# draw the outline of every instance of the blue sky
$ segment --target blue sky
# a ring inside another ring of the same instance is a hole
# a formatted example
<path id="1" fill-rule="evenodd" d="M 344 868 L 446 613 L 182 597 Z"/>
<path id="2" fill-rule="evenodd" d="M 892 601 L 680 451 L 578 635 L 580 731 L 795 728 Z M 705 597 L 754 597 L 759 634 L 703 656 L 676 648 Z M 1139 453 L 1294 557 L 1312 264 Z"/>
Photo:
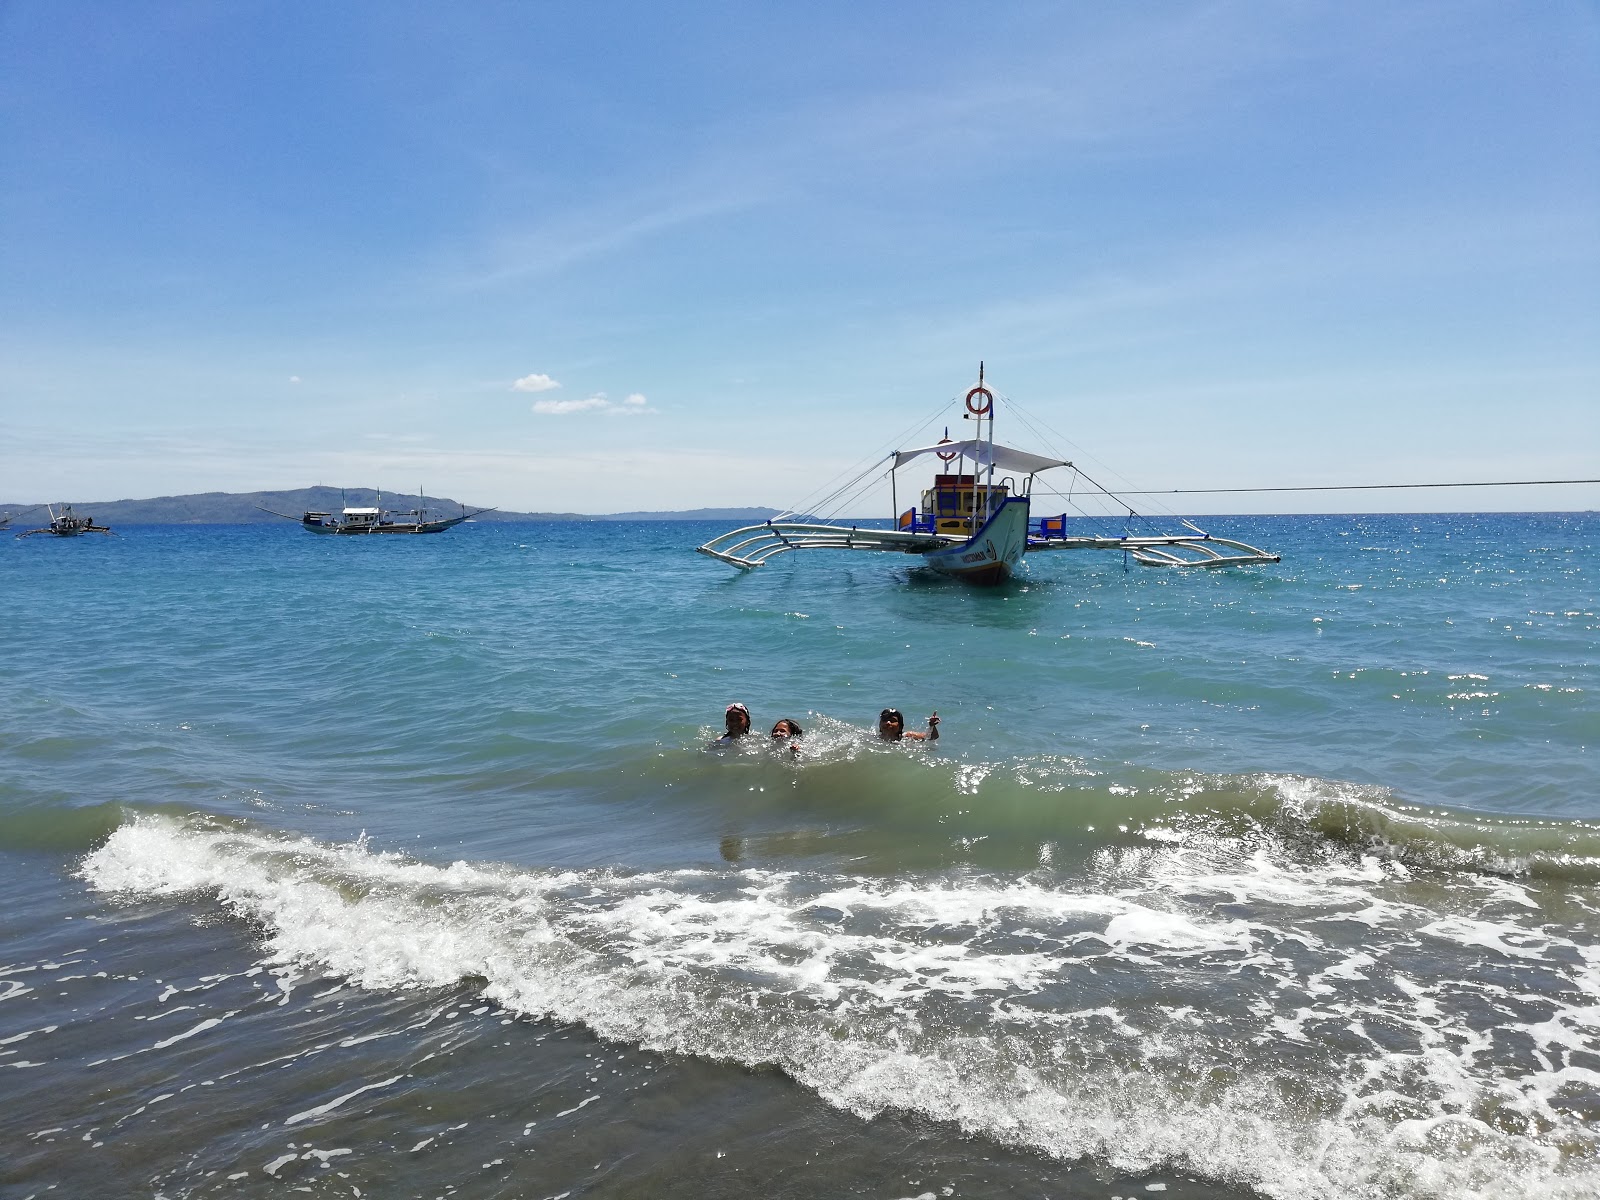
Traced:
<path id="1" fill-rule="evenodd" d="M 886 449 L 972 383 L 977 366 L 1093 469 L 1135 488 L 1600 477 L 1600 7 L 1593 3 L 748 4 L 74 3 L 0 3 L 0 500 L 93 499 L 329 484 L 427 491 L 510 508 L 596 512 L 798 502 L 821 481 Z M 1168 499 L 1193 512 L 1600 507 L 1600 488 Z M 1002 411 L 999 440 L 1039 448 Z"/>

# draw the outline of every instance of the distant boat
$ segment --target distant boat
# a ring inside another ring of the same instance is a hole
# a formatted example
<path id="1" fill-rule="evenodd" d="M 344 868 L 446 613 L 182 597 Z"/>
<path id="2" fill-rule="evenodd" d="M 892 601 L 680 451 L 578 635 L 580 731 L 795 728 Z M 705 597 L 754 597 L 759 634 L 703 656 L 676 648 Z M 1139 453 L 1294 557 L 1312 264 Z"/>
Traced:
<path id="1" fill-rule="evenodd" d="M 384 510 L 381 506 L 367 507 L 344 507 L 338 515 L 323 511 L 307 510 L 298 518 L 264 508 L 260 510 L 290 520 L 297 520 L 303 528 L 312 533 L 341 535 L 400 534 L 435 534 L 465 522 L 482 513 L 494 511 L 493 507 L 468 510 L 463 505 L 460 515 L 449 517 L 433 517 L 424 506 L 405 511 Z"/>
<path id="2" fill-rule="evenodd" d="M 975 585 L 997 585 L 1013 577 L 1026 554 L 1058 550 L 1096 549 L 1119 551 L 1143 566 L 1210 567 L 1279 562 L 1278 556 L 1236 540 L 1214 536 L 1183 520 L 1187 532 L 1113 537 L 1072 533 L 1068 514 L 1030 519 L 1031 488 L 1036 473 L 1056 468 L 1077 468 L 1070 462 L 1007 447 L 994 442 L 995 395 L 984 382 L 981 362 L 978 381 L 965 395 L 966 418 L 976 422 L 974 439 L 953 442 L 947 435 L 937 444 L 892 453 L 887 461 L 893 507 L 895 473 L 903 464 L 934 454 L 946 467 L 921 494 L 921 505 L 891 514 L 892 529 L 778 519 L 729 531 L 696 548 L 698 552 L 748 572 L 774 556 L 794 550 L 841 549 L 894 552 L 919 556 L 934 571 Z M 845 487 L 855 486 L 871 472 L 871 467 Z"/>
<path id="3" fill-rule="evenodd" d="M 59 537 L 74 537 L 86 533 L 96 533 L 109 535 L 113 532 L 107 527 L 94 525 L 92 517 L 87 516 L 81 517 L 75 516 L 70 505 L 61 505 L 58 511 L 46 504 L 51 519 L 47 526 L 19 532 L 16 537 L 20 539 L 39 534 L 48 534 Z M 0 527 L 10 522 L 8 517 L 0 522 Z"/>

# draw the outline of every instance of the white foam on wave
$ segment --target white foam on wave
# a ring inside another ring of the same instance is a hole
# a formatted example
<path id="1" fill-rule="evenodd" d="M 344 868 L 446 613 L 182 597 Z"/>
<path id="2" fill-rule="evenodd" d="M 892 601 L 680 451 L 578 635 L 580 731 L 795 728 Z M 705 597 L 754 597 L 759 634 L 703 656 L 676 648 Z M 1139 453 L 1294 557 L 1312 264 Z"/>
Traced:
<path id="1" fill-rule="evenodd" d="M 1133 1174 L 1173 1168 L 1283 1196 L 1591 1196 L 1596 1137 L 1551 1100 L 1586 1077 L 1568 1058 L 1595 1016 L 1580 1005 L 1550 1015 L 1538 1044 L 1548 1069 L 1536 1080 L 1514 1077 L 1492 1063 L 1486 1038 L 1459 1019 L 1438 981 L 1394 983 L 1412 1011 L 1385 1009 L 1418 1043 L 1409 1054 L 1319 1036 L 1330 1023 L 1359 1032 L 1363 1017 L 1342 990 L 1372 975 L 1379 952 L 1357 957 L 1286 921 L 1369 909 L 1386 868 L 1362 862 L 1291 874 L 1264 856 L 1216 869 L 1187 850 L 1149 850 L 1146 873 L 1105 892 L 1018 881 L 827 878 L 780 872 L 531 872 L 456 863 L 443 868 L 349 846 L 143 817 L 117 830 L 81 867 L 92 887 L 136 895 L 214 894 L 225 907 L 262 925 L 273 963 L 335 973 L 368 988 L 444 987 L 477 976 L 487 996 L 514 1011 L 584 1024 L 606 1039 L 744 1064 L 775 1064 L 828 1102 L 864 1116 L 905 1107 L 997 1141 Z M 1075 1007 L 1082 955 L 1102 973 L 1116 969 L 1156 991 L 1214 974 L 1236 996 L 1246 967 L 1274 981 L 1224 1022 L 1202 1006 L 1141 998 Z M 1232 1070 L 1254 1035 L 1278 1036 L 1311 1055 L 1339 1102 L 1297 1099 L 1298 1068 Z M 1278 905 L 1278 924 L 1227 916 L 1182 898 L 1197 892 Z M 1567 986 L 1594 988 L 1595 960 L 1561 978 Z M 1479 1118 L 1487 1111 L 1527 1115 L 1525 1129 Z M 1311 999 L 1285 1005 L 1274 992 L 1294 987 Z M 1407 942 L 1428 922 L 1392 904 L 1410 923 Z M 1539 947 L 1503 933 L 1529 962 Z"/>
<path id="2" fill-rule="evenodd" d="M 1550 939 L 1534 932 L 1512 928 L 1498 922 L 1472 919 L 1460 916 L 1452 916 L 1428 924 L 1419 931 L 1423 934 L 1465 946 L 1486 949 L 1503 956 L 1536 960 L 1544 959 L 1551 945 Z"/>
<path id="3" fill-rule="evenodd" d="M 34 990 L 18 980 L 6 979 L 0 979 L 0 1002 L 16 998 L 28 994 Z"/>
<path id="4" fill-rule="evenodd" d="M 219 1025 L 227 1018 L 237 1015 L 237 1009 L 226 1013 L 221 1017 L 206 1019 L 178 1034 L 153 1044 L 149 1049 L 154 1050 L 164 1049 L 214 1028 Z"/>
<path id="5" fill-rule="evenodd" d="M 285 1120 L 285 1126 L 293 1125 L 320 1117 L 342 1106 L 349 1101 L 365 1093 L 386 1088 L 400 1081 L 404 1076 L 397 1075 L 388 1079 L 365 1085 L 335 1098 L 321 1105 L 296 1113 Z"/>
<path id="6" fill-rule="evenodd" d="M 6 1038 L 0 1038 L 0 1046 L 10 1045 L 27 1039 L 35 1034 L 46 1034 L 53 1033 L 58 1029 L 58 1025 L 48 1025 L 36 1029 L 24 1031 Z"/>

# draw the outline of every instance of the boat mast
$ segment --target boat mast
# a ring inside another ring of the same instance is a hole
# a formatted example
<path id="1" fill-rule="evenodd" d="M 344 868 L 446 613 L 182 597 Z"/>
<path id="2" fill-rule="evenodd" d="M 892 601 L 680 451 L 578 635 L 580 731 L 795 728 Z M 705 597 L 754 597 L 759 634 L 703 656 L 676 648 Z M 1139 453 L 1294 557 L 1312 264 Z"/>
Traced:
<path id="1" fill-rule="evenodd" d="M 978 478 L 982 464 L 979 460 L 982 448 L 984 412 L 976 415 L 977 424 L 976 439 L 977 452 L 974 457 L 974 484 L 972 492 L 971 518 L 969 536 L 974 536 L 981 526 L 977 501 L 978 491 Z M 985 389 L 990 427 L 990 443 L 989 466 L 984 485 L 984 504 L 983 521 L 987 520 L 992 506 L 989 490 L 992 485 L 993 467 L 993 434 L 994 402 Z M 981 359 L 978 388 L 984 388 L 984 363 Z"/>
<path id="2" fill-rule="evenodd" d="M 990 450 L 985 495 L 985 519 L 993 515 L 994 510 L 992 493 L 994 469 L 994 428 L 996 403 L 991 394 L 989 402 Z M 984 365 L 980 360 L 980 387 L 983 383 Z"/>

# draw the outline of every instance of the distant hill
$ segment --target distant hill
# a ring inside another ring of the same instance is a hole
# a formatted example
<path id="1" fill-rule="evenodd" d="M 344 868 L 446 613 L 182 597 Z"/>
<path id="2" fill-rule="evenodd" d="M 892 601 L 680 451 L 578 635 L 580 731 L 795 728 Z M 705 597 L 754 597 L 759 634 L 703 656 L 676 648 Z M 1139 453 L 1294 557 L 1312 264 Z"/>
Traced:
<path id="1" fill-rule="evenodd" d="M 254 524 L 276 521 L 268 510 L 298 519 L 305 510 L 337 512 L 343 507 L 378 506 L 378 493 L 371 489 L 318 486 L 293 490 L 240 493 L 213 492 L 187 495 L 110 501 L 68 501 L 79 516 L 92 516 L 98 524 Z M 605 514 L 549 513 L 498 511 L 481 514 L 479 521 L 724 520 L 757 522 L 773 517 L 779 510 L 767 508 L 705 508 L 683 511 L 647 511 Z M 435 512 L 456 513 L 463 507 L 454 499 L 430 496 L 425 500 L 414 494 L 383 492 L 381 506 L 391 510 L 410 510 L 423 503 Z M 13 525 L 43 524 L 47 519 L 41 503 L 0 503 L 0 516 L 16 514 Z"/>

